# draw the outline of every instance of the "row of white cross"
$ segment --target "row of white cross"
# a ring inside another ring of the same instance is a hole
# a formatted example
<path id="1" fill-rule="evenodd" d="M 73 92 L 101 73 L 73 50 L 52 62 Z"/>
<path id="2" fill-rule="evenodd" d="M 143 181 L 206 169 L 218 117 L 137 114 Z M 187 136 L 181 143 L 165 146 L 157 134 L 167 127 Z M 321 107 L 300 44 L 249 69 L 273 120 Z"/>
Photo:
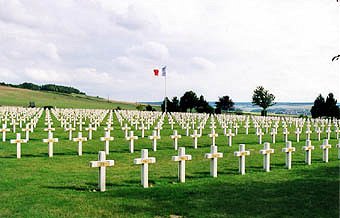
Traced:
<path id="1" fill-rule="evenodd" d="M 134 159 L 134 164 L 137 164 L 141 165 L 141 185 L 145 188 L 149 187 L 148 176 L 149 175 L 148 164 L 156 163 L 156 157 L 148 157 L 148 149 L 141 149 L 141 158 Z M 114 164 L 114 160 L 106 160 L 106 155 L 105 151 L 100 151 L 99 154 L 98 161 L 91 161 L 90 164 L 91 167 L 99 167 L 99 187 L 100 191 L 105 191 L 106 167 L 113 166 Z M 184 183 L 185 181 L 185 162 L 191 160 L 192 160 L 192 156 L 185 153 L 185 147 L 180 147 L 178 150 L 178 156 L 173 156 L 171 160 L 178 162 L 178 178 L 179 182 Z M 213 145 L 212 144 L 210 153 L 206 153 L 204 157 L 211 160 L 210 163 L 210 175 L 213 177 L 217 177 L 217 159 L 223 157 L 223 153 L 218 152 L 218 147 Z M 245 144 L 239 144 L 239 151 L 234 151 L 234 156 L 239 157 L 239 173 L 243 176 L 245 173 L 246 164 L 245 160 L 246 156 L 250 155 L 250 151 L 245 150 Z M 270 156 L 274 153 L 274 149 L 270 148 L 270 143 L 266 142 L 264 144 L 264 148 L 260 150 L 260 154 L 264 155 L 263 163 L 263 167 L 266 173 L 270 171 Z M 281 151 L 286 153 L 285 165 L 287 169 L 291 169 L 292 163 L 292 153 L 295 152 L 295 147 L 292 147 L 292 143 L 288 141 L 285 148 Z M 311 145 L 311 141 L 307 140 L 305 146 L 302 147 L 305 152 L 305 163 L 311 166 L 312 160 L 312 150 L 314 150 L 314 146 Z M 326 138 L 320 147 L 323 151 L 323 161 L 328 163 L 328 153 L 331 146 Z M 336 147 L 340 148 L 340 140 Z M 340 149 L 337 157 L 340 159 Z"/>

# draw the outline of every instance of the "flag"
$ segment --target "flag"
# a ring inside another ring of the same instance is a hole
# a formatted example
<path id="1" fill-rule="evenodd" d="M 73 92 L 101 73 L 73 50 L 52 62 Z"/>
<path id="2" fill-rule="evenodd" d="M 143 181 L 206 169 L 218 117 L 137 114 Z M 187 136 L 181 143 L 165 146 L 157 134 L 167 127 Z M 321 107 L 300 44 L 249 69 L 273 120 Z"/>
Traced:
<path id="1" fill-rule="evenodd" d="M 157 76 L 159 75 L 159 70 L 158 69 L 154 69 L 154 75 Z"/>
<path id="2" fill-rule="evenodd" d="M 166 76 L 166 66 L 165 66 L 163 67 L 162 68 L 162 76 Z"/>

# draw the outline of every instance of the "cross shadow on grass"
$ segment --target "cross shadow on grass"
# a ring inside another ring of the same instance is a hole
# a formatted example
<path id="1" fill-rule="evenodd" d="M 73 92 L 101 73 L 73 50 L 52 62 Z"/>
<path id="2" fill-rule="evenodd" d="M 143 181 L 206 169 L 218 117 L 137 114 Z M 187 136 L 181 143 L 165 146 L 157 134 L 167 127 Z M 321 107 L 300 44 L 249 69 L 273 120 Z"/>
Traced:
<path id="1" fill-rule="evenodd" d="M 269 179 L 265 181 L 256 180 L 249 182 L 249 178 L 244 179 L 239 182 L 225 181 L 223 182 L 212 179 L 210 183 L 203 186 L 190 184 L 157 186 L 147 189 L 139 188 L 126 189 L 114 188 L 106 194 L 107 199 L 125 196 L 131 200 L 131 202 L 123 205 L 125 211 L 131 211 L 136 212 L 146 210 L 153 216 L 168 216 L 171 214 L 176 214 L 188 217 L 222 217 L 226 216 L 235 217 L 339 217 L 338 205 L 339 183 L 338 175 L 339 167 L 333 167 L 329 168 L 323 168 L 299 170 L 291 173 L 299 174 L 299 179 L 291 180 L 276 180 L 272 182 Z M 205 177 L 209 176 L 209 172 L 199 172 L 200 177 Z M 124 181 L 138 186 L 139 181 L 134 180 Z M 148 204 L 142 204 L 136 209 L 136 202 L 148 202 Z"/>

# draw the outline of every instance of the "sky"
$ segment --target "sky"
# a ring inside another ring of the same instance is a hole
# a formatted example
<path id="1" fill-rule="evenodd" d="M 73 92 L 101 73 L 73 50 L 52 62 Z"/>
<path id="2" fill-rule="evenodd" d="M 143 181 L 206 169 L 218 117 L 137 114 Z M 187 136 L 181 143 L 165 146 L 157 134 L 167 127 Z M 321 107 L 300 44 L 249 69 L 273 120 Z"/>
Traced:
<path id="1" fill-rule="evenodd" d="M 62 0 L 54 1 L 42 0 L 0 0 L 0 81 L 18 84 L 24 82 L 31 82 L 39 84 L 51 83 L 76 87 L 90 95 L 99 96 L 112 99 L 136 102 L 145 101 L 161 101 L 164 97 L 164 77 L 155 77 L 152 70 L 167 65 L 167 97 L 180 96 L 186 91 L 191 90 L 211 101 L 217 100 L 219 96 L 229 95 L 236 102 L 251 102 L 252 91 L 261 84 L 276 96 L 276 101 L 291 102 L 312 102 L 320 92 L 325 96 L 331 91 L 339 101 L 340 91 L 340 61 L 331 61 L 333 56 L 340 54 L 340 3 L 335 0 L 287 0 L 283 1 L 263 0 L 222 0 L 150 0 L 146 1 L 120 0 Z"/>

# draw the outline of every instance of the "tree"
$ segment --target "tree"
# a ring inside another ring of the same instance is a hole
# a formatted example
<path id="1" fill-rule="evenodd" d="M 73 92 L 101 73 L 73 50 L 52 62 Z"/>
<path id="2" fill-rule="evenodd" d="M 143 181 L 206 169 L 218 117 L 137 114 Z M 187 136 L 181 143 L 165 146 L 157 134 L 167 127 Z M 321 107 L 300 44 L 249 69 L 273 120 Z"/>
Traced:
<path id="1" fill-rule="evenodd" d="M 222 96 L 224 97 L 219 97 L 219 99 L 216 103 L 215 101 L 216 109 L 216 113 L 221 113 L 222 111 L 226 111 L 233 110 L 234 108 L 234 103 L 230 97 L 228 96 Z"/>
<path id="2" fill-rule="evenodd" d="M 196 111 L 200 113 L 212 113 L 214 110 L 204 98 L 204 97 L 202 94 L 197 102 L 196 107 Z"/>
<path id="3" fill-rule="evenodd" d="M 154 111 L 153 107 L 152 106 L 148 104 L 145 108 L 146 111 Z"/>
<path id="4" fill-rule="evenodd" d="M 337 101 L 334 97 L 333 93 L 329 93 L 326 99 L 325 106 L 325 116 L 330 117 L 340 118 L 340 110 L 338 106 L 337 105 Z"/>
<path id="5" fill-rule="evenodd" d="M 180 105 L 181 111 L 185 112 L 189 109 L 191 113 L 192 111 L 192 109 L 196 107 L 198 100 L 196 93 L 195 93 L 192 91 L 188 91 L 184 93 L 184 94 L 180 99 Z"/>
<path id="6" fill-rule="evenodd" d="M 261 114 L 262 116 L 266 116 L 267 114 L 267 108 L 275 104 L 274 102 L 275 98 L 276 97 L 272 94 L 268 92 L 270 91 L 264 89 L 264 87 L 260 86 L 258 86 L 254 91 L 252 98 L 252 104 L 255 105 L 256 105 L 262 108 Z"/>
<path id="7" fill-rule="evenodd" d="M 320 117 L 324 116 L 325 114 L 325 100 L 324 98 L 321 94 L 315 99 L 314 104 L 311 109 L 311 114 L 313 118 Z"/>
<path id="8" fill-rule="evenodd" d="M 172 110 L 170 111 L 175 112 L 179 112 L 180 110 L 179 101 L 177 97 L 176 96 L 172 98 L 172 104 L 171 102 L 172 109 L 171 107 Z"/>
<path id="9" fill-rule="evenodd" d="M 165 99 L 167 102 L 167 112 L 172 112 L 172 103 L 167 96 L 163 101 L 161 105 L 161 108 L 162 112 L 165 112 Z"/>
<path id="10" fill-rule="evenodd" d="M 322 117 L 324 116 L 331 117 L 339 118 L 340 116 L 340 110 L 338 106 L 337 107 L 337 102 L 335 98 L 334 97 L 333 93 L 329 93 L 325 101 L 324 97 L 321 94 L 315 99 L 314 104 L 311 109 L 311 114 L 313 118 Z"/>

